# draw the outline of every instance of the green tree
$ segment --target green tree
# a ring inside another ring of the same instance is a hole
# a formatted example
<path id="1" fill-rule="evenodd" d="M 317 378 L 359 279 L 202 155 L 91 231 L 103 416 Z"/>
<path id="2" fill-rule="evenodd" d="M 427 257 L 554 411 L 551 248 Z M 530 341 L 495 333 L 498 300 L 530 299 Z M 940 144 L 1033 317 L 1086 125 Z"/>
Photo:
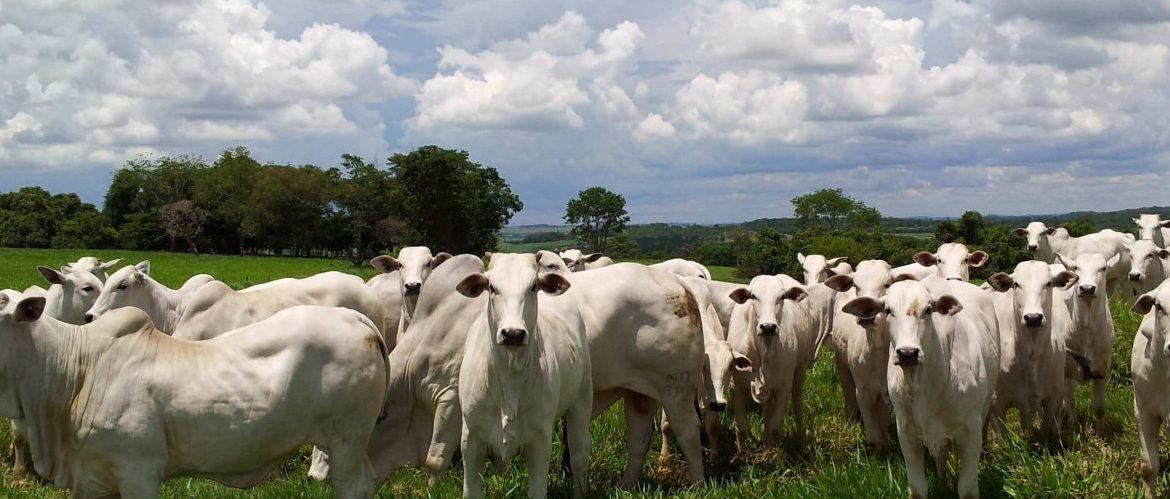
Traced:
<path id="1" fill-rule="evenodd" d="M 848 228 L 873 230 L 880 227 L 881 215 L 876 209 L 868 206 L 863 202 L 844 195 L 842 189 L 831 189 L 827 188 L 793 198 L 794 213 L 800 225 L 805 228 L 816 226 L 828 232 L 833 232 Z"/>
<path id="2" fill-rule="evenodd" d="M 355 261 L 363 262 L 374 256 L 383 246 L 382 241 L 377 241 L 374 234 L 378 225 L 391 216 L 394 207 L 392 198 L 396 184 L 389 171 L 379 169 L 374 163 L 368 162 L 356 155 L 344 154 L 342 158 L 342 169 L 345 175 L 338 186 L 336 196 L 353 249 Z"/>
<path id="3" fill-rule="evenodd" d="M 286 248 L 293 248 L 297 254 L 307 254 L 321 241 L 329 202 L 329 179 L 326 173 L 315 167 L 267 166 L 259 172 L 245 208 L 241 228 L 244 234 L 259 245 L 279 254 Z"/>
<path id="4" fill-rule="evenodd" d="M 264 167 L 250 156 L 250 151 L 245 147 L 239 146 L 235 148 L 223 151 L 218 159 L 209 167 L 201 169 L 198 175 L 193 199 L 198 207 L 207 211 L 208 217 L 202 229 L 202 235 L 217 250 L 223 252 L 243 253 L 246 245 L 246 234 L 240 229 L 249 208 L 251 192 L 257 186 L 257 176 Z"/>
<path id="5" fill-rule="evenodd" d="M 611 234 L 622 232 L 630 218 L 626 211 L 624 197 L 602 187 L 594 186 L 579 192 L 578 196 L 567 203 L 564 219 L 566 223 L 574 225 L 572 232 L 591 252 L 606 252 L 607 244 Z"/>
<path id="6" fill-rule="evenodd" d="M 609 241 L 606 254 L 614 259 L 631 260 L 640 258 L 641 254 L 640 246 L 626 234 L 624 233 L 616 236 Z"/>

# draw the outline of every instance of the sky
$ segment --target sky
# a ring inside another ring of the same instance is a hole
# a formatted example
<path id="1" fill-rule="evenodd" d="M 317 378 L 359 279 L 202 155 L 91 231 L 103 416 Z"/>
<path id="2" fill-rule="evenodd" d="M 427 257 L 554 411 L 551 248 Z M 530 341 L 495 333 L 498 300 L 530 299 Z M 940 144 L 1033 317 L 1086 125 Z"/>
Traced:
<path id="1" fill-rule="evenodd" d="M 1031 0 L 839 1 L 656 0 L 616 1 L 208 0 L 128 1 L 0 0 L 0 192 L 37 184 L 55 192 L 75 192 L 99 206 L 114 170 L 131 158 L 195 153 L 213 159 L 224 149 L 245 144 L 261 162 L 337 165 L 345 152 L 383 163 L 390 155 L 430 144 L 470 151 L 472 160 L 498 169 L 526 204 L 512 224 L 560 223 L 566 201 L 585 188 L 600 184 L 625 196 L 633 222 L 731 222 L 790 215 L 793 196 L 833 186 L 893 216 L 956 216 L 969 209 L 996 214 L 1054 213 L 1167 204 L 1165 183 L 1170 163 L 1170 1 Z"/>

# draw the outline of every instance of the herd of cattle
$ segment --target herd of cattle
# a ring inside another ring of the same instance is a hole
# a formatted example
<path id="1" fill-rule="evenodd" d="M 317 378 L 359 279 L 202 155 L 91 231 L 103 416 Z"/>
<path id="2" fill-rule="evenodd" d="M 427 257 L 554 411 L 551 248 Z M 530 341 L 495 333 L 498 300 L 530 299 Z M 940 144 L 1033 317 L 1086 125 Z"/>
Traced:
<path id="1" fill-rule="evenodd" d="M 1133 345 L 1132 364 L 1145 493 L 1152 496 L 1159 466 L 1158 434 L 1170 414 L 1170 288 L 1167 277 L 1169 222 L 1147 214 L 1136 220 L 1141 238 L 1109 230 L 1081 237 L 1035 222 L 1016 230 L 1035 257 L 976 286 L 968 282 L 970 268 L 985 265 L 990 255 L 950 242 L 902 267 L 871 259 L 852 267 L 842 259 L 800 254 L 804 282 L 785 275 L 760 275 L 746 285 L 718 282 L 701 264 L 678 259 L 647 266 L 579 252 L 453 256 L 414 246 L 370 262 L 382 273 L 367 281 L 335 271 L 235 290 L 207 275 L 196 275 L 176 290 L 151 279 L 149 261 L 119 268 L 90 256 L 57 269 L 37 268 L 52 287 L 0 291 L 0 415 L 13 419 L 14 475 L 26 473 L 28 451 L 37 474 L 81 497 L 155 497 L 163 479 L 181 476 L 205 477 L 235 487 L 255 486 L 303 443 L 314 444 L 310 477 L 330 482 L 338 497 L 368 497 L 397 467 L 424 466 L 433 482 L 462 450 L 465 497 L 481 496 L 485 459 L 500 473 L 512 456 L 523 455 L 529 470 L 529 495 L 545 496 L 555 426 L 563 421 L 567 469 L 575 497 L 585 493 L 591 419 L 623 400 L 628 454 L 622 485 L 637 483 L 660 409 L 664 460 L 672 435 L 694 481 L 705 479 L 700 434 L 705 431 L 713 449 L 717 420 L 702 413 L 733 408 L 737 450 L 750 444 L 749 403 L 763 407 L 763 444 L 779 442 L 789 413 L 796 442 L 804 434 L 802 385 L 822 346 L 832 349 L 848 416 L 861 421 L 870 448 L 884 452 L 892 413 L 913 497 L 926 497 L 925 450 L 933 457 L 943 481 L 952 449 L 958 459 L 957 489 L 961 497 L 976 497 L 979 455 L 988 432 L 1003 433 L 1006 411 L 1017 409 L 1023 429 L 1038 439 L 1055 439 L 1072 426 L 1074 386 L 1092 383 L 1095 431 L 1102 431 L 1105 389 L 1115 334 L 1107 298 L 1120 294 L 1144 317 Z"/>

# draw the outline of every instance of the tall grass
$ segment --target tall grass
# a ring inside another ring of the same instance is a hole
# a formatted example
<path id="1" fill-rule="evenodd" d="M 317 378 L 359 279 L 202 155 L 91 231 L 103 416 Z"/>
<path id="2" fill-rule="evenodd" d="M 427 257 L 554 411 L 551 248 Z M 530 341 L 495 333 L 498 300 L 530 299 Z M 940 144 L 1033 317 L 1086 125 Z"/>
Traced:
<path id="1" fill-rule="evenodd" d="M 846 419 L 830 353 L 826 350 L 810 373 L 805 395 L 808 434 L 802 446 L 788 439 L 782 447 L 770 449 L 756 445 L 743 455 L 735 456 L 730 414 L 722 414 L 719 453 L 706 456 L 710 481 L 700 485 L 686 485 L 685 464 L 676 453 L 660 470 L 656 451 L 661 441 L 655 437 L 645 463 L 643 483 L 634 491 L 617 488 L 626 458 L 625 432 L 619 404 L 593 422 L 593 446 L 589 474 L 590 497 L 900 497 L 906 494 L 905 473 L 899 449 L 881 457 L 866 452 L 860 425 Z M 1020 436 L 1014 413 L 1009 418 L 1010 437 L 988 442 L 980 472 L 980 491 L 986 497 L 1134 497 L 1140 494 L 1136 431 L 1132 416 L 1132 381 L 1128 371 L 1130 346 L 1139 321 L 1123 302 L 1111 303 L 1118 331 L 1107 397 L 1107 423 L 1104 435 L 1091 434 L 1090 387 L 1077 389 L 1078 426 L 1067 431 L 1059 444 L 1045 447 Z M 156 275 L 172 287 L 194 273 L 206 272 L 236 285 L 333 269 L 372 276 L 373 270 L 338 261 L 317 259 L 199 256 L 111 251 L 94 253 L 104 258 L 124 257 L 129 264 L 149 257 Z M 330 489 L 305 479 L 309 459 L 303 449 L 263 485 L 242 492 L 206 480 L 177 479 L 166 482 L 162 497 L 251 497 L 256 498 L 329 497 Z M 0 287 L 22 288 L 41 280 L 32 267 L 37 264 L 59 265 L 92 252 L 80 251 L 0 250 Z M 457 465 L 440 479 L 435 489 L 427 491 L 425 473 L 414 468 L 397 471 L 379 489 L 379 497 L 455 497 L 461 493 L 461 468 Z M 488 497 L 513 497 L 526 495 L 526 473 L 519 461 L 514 461 L 504 475 L 492 475 L 486 482 Z M 66 497 L 65 492 L 38 481 L 13 484 L 9 466 L 0 466 L 0 497 Z M 554 465 L 549 495 L 568 496 L 571 488 Z M 953 497 L 953 483 L 946 487 L 932 477 L 931 496 Z M 0 425 L 0 446 L 6 448 L 11 438 L 7 425 Z M 756 410 L 750 416 L 754 432 L 760 432 L 760 415 Z M 731 269 L 712 270 L 721 279 Z M 559 443 L 552 462 L 559 463 Z"/>

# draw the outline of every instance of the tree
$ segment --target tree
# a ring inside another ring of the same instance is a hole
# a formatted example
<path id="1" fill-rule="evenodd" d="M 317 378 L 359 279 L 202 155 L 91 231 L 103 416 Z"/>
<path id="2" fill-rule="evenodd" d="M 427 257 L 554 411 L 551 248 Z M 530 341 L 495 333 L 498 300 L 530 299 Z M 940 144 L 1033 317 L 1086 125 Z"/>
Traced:
<path id="1" fill-rule="evenodd" d="M 345 225 L 349 233 L 355 252 L 355 261 L 364 262 L 384 247 L 373 237 L 378 224 L 390 217 L 393 210 L 392 197 L 395 187 L 395 182 L 388 171 L 378 169 L 374 163 L 370 163 L 358 156 L 347 154 L 342 156 L 342 168 L 346 175 L 339 185 L 336 196 L 337 202 L 343 213 Z"/>
<path id="2" fill-rule="evenodd" d="M 495 249 L 498 242 L 498 233 L 523 206 L 518 196 L 514 194 L 496 169 L 470 161 L 467 151 L 445 149 L 432 145 L 421 147 L 407 154 L 395 154 L 388 160 L 390 175 L 394 182 L 391 200 L 394 213 L 404 221 L 409 231 L 408 240 L 414 243 L 425 244 L 435 250 L 477 254 Z"/>
<path id="3" fill-rule="evenodd" d="M 240 228 L 241 232 L 257 244 L 279 254 L 286 248 L 293 247 L 298 253 L 309 252 L 321 238 L 329 200 L 328 195 L 329 179 L 326 173 L 315 167 L 275 166 L 264 167 L 255 177 L 256 182 L 243 209 L 243 217 Z"/>
<path id="4" fill-rule="evenodd" d="M 207 211 L 197 207 L 191 200 L 181 200 L 162 206 L 159 210 L 161 225 L 171 240 L 173 249 L 173 242 L 175 238 L 182 238 L 187 242 L 192 252 L 198 255 L 198 248 L 196 240 L 208 215 Z"/>
<path id="5" fill-rule="evenodd" d="M 800 225 L 805 228 L 816 226 L 827 232 L 834 232 L 848 228 L 857 229 L 873 230 L 880 227 L 881 215 L 876 209 L 868 206 L 864 203 L 844 195 L 842 189 L 831 189 L 827 188 L 793 198 L 794 213 Z"/>
<path id="6" fill-rule="evenodd" d="M 578 196 L 567 203 L 564 219 L 567 224 L 575 225 L 572 232 L 590 251 L 605 253 L 610 235 L 623 231 L 630 219 L 625 208 L 625 197 L 596 185 L 579 192 Z"/>
<path id="7" fill-rule="evenodd" d="M 197 175 L 193 201 L 208 212 L 208 218 L 203 229 L 203 237 L 209 241 L 216 251 L 240 253 L 244 252 L 246 234 L 240 229 L 249 208 L 250 195 L 257 184 L 257 176 L 265 168 L 250 156 L 250 151 L 245 147 L 239 146 L 235 148 L 223 151 L 218 159 L 209 167 L 203 168 Z"/>

